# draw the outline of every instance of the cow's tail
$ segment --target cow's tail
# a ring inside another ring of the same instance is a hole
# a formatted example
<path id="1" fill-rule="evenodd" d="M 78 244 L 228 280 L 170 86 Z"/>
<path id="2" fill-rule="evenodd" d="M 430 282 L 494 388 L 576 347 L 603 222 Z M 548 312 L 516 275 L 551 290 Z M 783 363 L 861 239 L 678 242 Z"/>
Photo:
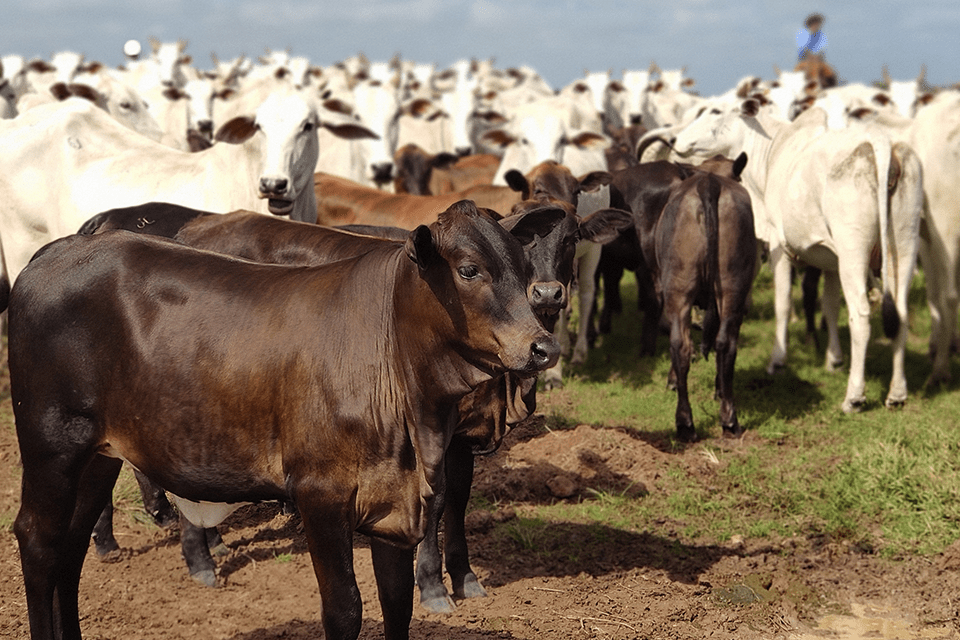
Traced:
<path id="1" fill-rule="evenodd" d="M 895 301 L 898 288 L 898 271 L 896 262 L 898 257 L 891 233 L 892 199 L 897 188 L 902 174 L 902 166 L 889 141 L 885 138 L 883 143 L 875 143 L 878 183 L 877 191 L 880 233 L 882 299 L 881 313 L 882 323 L 885 336 L 890 339 L 896 337 L 900 330 L 901 320 Z"/>
<path id="2" fill-rule="evenodd" d="M 719 200 L 721 189 L 721 183 L 715 175 L 707 173 L 698 183 L 698 194 L 700 198 L 703 215 L 703 225 L 706 238 L 706 261 L 704 267 L 704 289 L 707 294 L 702 327 L 701 352 L 706 358 L 714 348 L 719 329 L 720 319 L 718 300 L 720 295 L 719 234 Z"/>

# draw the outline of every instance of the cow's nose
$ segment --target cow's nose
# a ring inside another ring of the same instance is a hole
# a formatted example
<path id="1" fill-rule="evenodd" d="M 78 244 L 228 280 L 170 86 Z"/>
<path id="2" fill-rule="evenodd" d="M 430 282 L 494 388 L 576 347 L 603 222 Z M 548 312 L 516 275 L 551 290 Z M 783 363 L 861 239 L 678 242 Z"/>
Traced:
<path id="1" fill-rule="evenodd" d="M 559 359 L 560 355 L 560 346 L 555 337 L 551 334 L 544 334 L 541 338 L 535 341 L 531 345 L 531 361 L 537 371 L 541 371 L 549 368 L 555 365 Z"/>
<path id="2" fill-rule="evenodd" d="M 262 177 L 260 180 L 260 190 L 262 193 L 273 194 L 281 194 L 286 192 L 288 184 L 287 178 L 272 178 Z"/>
<path id="3" fill-rule="evenodd" d="M 565 290 L 562 284 L 556 280 L 549 282 L 537 282 L 531 285 L 529 299 L 531 306 L 536 310 L 550 311 L 554 310 L 558 310 L 564 306 L 565 302 Z"/>
<path id="4" fill-rule="evenodd" d="M 205 120 L 200 120 L 197 124 L 198 129 L 201 133 L 208 134 L 212 134 L 213 130 L 213 122 L 210 120 L 203 119 Z"/>
<path id="5" fill-rule="evenodd" d="M 390 162 L 371 163 L 371 170 L 374 182 L 378 184 L 385 184 L 390 182 L 393 178 L 393 163 Z"/>

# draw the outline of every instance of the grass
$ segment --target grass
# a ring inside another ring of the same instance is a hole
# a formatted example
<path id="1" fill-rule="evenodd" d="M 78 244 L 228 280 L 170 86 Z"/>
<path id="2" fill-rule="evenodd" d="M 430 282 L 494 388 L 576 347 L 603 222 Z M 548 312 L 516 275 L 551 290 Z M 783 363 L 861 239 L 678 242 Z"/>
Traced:
<path id="1" fill-rule="evenodd" d="M 910 396 L 904 408 L 889 410 L 883 404 L 893 366 L 889 341 L 882 337 L 878 311 L 874 313 L 867 363 L 867 404 L 861 413 L 847 415 L 840 411 L 849 371 L 826 372 L 824 350 L 805 344 L 803 321 L 791 322 L 788 368 L 772 377 L 765 373 L 773 338 L 772 276 L 765 265 L 755 281 L 753 306 L 742 329 L 735 378 L 735 392 L 741 424 L 752 433 L 740 446 L 722 446 L 717 402 L 713 398 L 714 361 L 696 360 L 690 370 L 690 394 L 697 431 L 704 440 L 693 446 L 715 462 L 716 474 L 707 480 L 687 475 L 678 464 L 668 475 L 668 489 L 634 497 L 592 493 L 576 504 L 534 505 L 524 509 L 524 521 L 500 525 L 506 536 L 525 549 L 550 549 L 551 522 L 599 523 L 633 532 L 651 531 L 665 520 L 675 523 L 682 536 L 703 543 L 720 543 L 736 535 L 755 538 L 826 535 L 887 556 L 937 553 L 960 537 L 960 399 L 955 382 L 941 389 L 924 388 L 931 364 L 926 354 L 930 323 L 921 271 L 913 282 L 906 367 Z M 582 367 L 565 367 L 564 403 L 550 404 L 551 392 L 543 394 L 548 429 L 557 430 L 584 424 L 633 428 L 677 453 L 689 446 L 673 440 L 676 395 L 666 390 L 669 360 L 667 339 L 660 337 L 657 357 L 638 358 L 640 315 L 636 305 L 636 288 L 628 273 L 622 285 L 624 312 L 615 319 L 614 326 Z M 841 340 L 849 363 L 849 333 L 841 313 Z M 799 285 L 794 286 L 794 305 L 800 318 Z M 960 382 L 960 371 L 953 364 L 953 379 Z"/>

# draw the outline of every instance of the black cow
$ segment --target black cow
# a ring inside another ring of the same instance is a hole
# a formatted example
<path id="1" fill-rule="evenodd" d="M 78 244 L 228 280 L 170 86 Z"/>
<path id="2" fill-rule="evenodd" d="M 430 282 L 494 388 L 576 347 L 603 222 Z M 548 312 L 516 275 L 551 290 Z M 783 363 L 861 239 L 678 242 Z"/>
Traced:
<path id="1" fill-rule="evenodd" d="M 434 497 L 443 492 L 445 451 L 457 427 L 457 405 L 471 390 L 508 370 L 530 376 L 556 362 L 560 346 L 538 321 L 526 301 L 528 267 L 519 241 L 471 203 L 460 201 L 441 214 L 437 222 L 413 229 L 404 243 L 386 242 L 362 255 L 315 267 L 259 264 L 121 231 L 60 239 L 42 248 L 20 275 L 9 297 L 9 361 L 12 396 L 23 465 L 22 502 L 14 527 L 19 542 L 32 639 L 79 638 L 78 585 L 89 538 L 125 459 L 176 498 L 195 524 L 211 526 L 227 514 L 224 504 L 292 499 L 300 512 L 319 587 L 326 638 L 357 638 L 361 624 L 361 601 L 353 570 L 352 531 L 369 534 L 386 639 L 407 638 L 412 611 L 414 546 L 423 538 Z"/>
<path id="2" fill-rule="evenodd" d="M 300 224 L 247 212 L 218 215 L 163 203 L 150 204 L 108 211 L 93 217 L 79 232 L 86 234 L 117 228 L 166 236 L 189 245 L 258 261 L 294 264 L 321 264 L 363 251 L 376 242 L 341 230 L 396 239 L 410 233 L 397 228 L 354 225 L 336 230 L 320 226 Z M 460 425 L 447 453 L 447 494 L 436 503 L 444 518 L 444 555 L 455 597 L 477 597 L 487 595 L 469 565 L 464 520 L 473 474 L 473 456 L 478 450 L 495 448 L 506 429 L 530 415 L 535 409 L 535 379 L 507 375 L 500 386 L 489 385 L 463 398 L 460 408 Z M 567 288 L 572 278 L 574 249 L 581 238 L 601 242 L 614 238 L 619 230 L 631 224 L 629 214 L 619 210 L 601 210 L 580 221 L 571 205 L 555 202 L 527 201 L 500 223 L 524 244 L 532 272 L 527 297 L 544 326 L 552 330 L 558 311 L 567 303 Z M 434 613 L 452 612 L 454 605 L 443 584 L 441 556 L 438 543 L 439 513 L 435 515 L 417 554 L 417 578 L 423 606 Z M 209 585 L 215 584 L 215 565 L 208 549 L 218 546 L 220 536 L 213 527 L 204 534 L 184 520 L 182 538 L 183 552 L 192 576 Z M 108 529 L 110 513 L 106 510 L 94 533 L 99 551 L 117 547 Z"/>
<path id="3" fill-rule="evenodd" d="M 757 246 L 751 202 L 747 191 L 735 180 L 715 173 L 696 171 L 675 189 L 663 210 L 653 235 L 653 259 L 646 259 L 652 269 L 659 306 L 670 328 L 671 369 L 668 383 L 677 391 L 676 427 L 679 439 L 690 441 L 696 439 L 687 387 L 687 378 L 693 349 L 690 335 L 692 306 L 696 305 L 704 310 L 701 350 L 706 357 L 712 349 L 716 351 L 716 394 L 720 401 L 720 418 L 724 435 L 739 436 L 743 430 L 737 419 L 733 396 L 733 378 L 739 334 L 757 265 Z M 743 167 L 742 162 L 732 173 L 738 177 Z"/>

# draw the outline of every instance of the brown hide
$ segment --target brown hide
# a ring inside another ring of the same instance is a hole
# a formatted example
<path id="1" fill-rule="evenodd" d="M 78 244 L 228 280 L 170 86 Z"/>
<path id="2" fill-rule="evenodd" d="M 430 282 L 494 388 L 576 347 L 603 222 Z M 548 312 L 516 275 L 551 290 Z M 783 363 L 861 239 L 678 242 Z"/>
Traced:
<path id="1" fill-rule="evenodd" d="M 492 210 L 502 216 L 507 214 L 515 204 L 526 198 L 544 194 L 573 203 L 580 185 L 566 167 L 549 161 L 536 166 L 525 177 L 525 185 L 513 188 L 508 186 L 482 185 L 454 193 L 431 196 L 404 194 L 391 194 L 356 183 L 348 179 L 324 173 L 315 173 L 315 189 L 318 205 L 318 224 L 330 226 L 356 225 L 390 226 L 411 229 L 420 224 L 427 224 L 436 219 L 437 214 L 459 200 L 472 200 L 478 207 Z M 527 189 L 525 193 L 514 188 Z"/>
<path id="2" fill-rule="evenodd" d="M 352 530 L 372 535 L 381 586 L 392 594 L 382 602 L 388 639 L 405 636 L 413 587 L 411 547 L 423 536 L 427 510 L 443 482 L 442 456 L 455 428 L 454 409 L 463 395 L 506 369 L 531 374 L 555 363 L 559 348 L 537 321 L 526 301 L 526 271 L 521 245 L 498 224 L 467 202 L 446 210 L 433 225 L 414 230 L 405 243 L 383 242 L 362 255 L 317 267 L 256 264 L 120 231 L 69 237 L 46 246 L 21 274 L 10 300 L 10 366 L 18 432 L 23 442 L 23 498 L 15 529 L 20 545 L 31 626 L 36 637 L 58 626 L 79 637 L 79 624 L 67 607 L 54 608 L 53 593 L 63 602 L 76 601 L 76 585 L 91 529 L 113 486 L 122 456 L 171 493 L 193 501 L 232 502 L 293 498 L 300 510 L 319 585 L 326 637 L 355 638 L 360 628 L 360 606 L 352 570 Z"/>

